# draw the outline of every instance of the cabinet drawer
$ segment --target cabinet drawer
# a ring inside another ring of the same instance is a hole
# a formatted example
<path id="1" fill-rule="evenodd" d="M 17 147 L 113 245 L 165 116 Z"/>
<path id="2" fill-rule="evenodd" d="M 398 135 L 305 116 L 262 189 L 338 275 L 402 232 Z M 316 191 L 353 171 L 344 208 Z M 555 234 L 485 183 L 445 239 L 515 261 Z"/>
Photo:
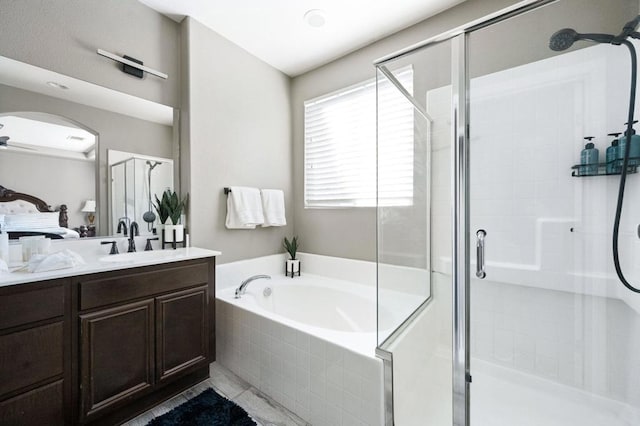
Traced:
<path id="1" fill-rule="evenodd" d="M 55 426 L 64 424 L 63 397 L 63 382 L 62 380 L 43 386 L 5 401 L 0 402 L 0 424 L 4 426 Z"/>
<path id="2" fill-rule="evenodd" d="M 59 322 L 0 336 L 0 389 L 0 396 L 22 388 L 62 374 L 63 370 L 63 322 Z"/>
<path id="3" fill-rule="evenodd" d="M 0 329 L 3 329 L 38 321 L 62 316 L 64 312 L 64 285 L 67 279 L 51 281 L 45 285 L 37 284 L 28 284 L 5 287 L 0 289 Z"/>
<path id="4" fill-rule="evenodd" d="M 190 287 L 208 282 L 208 263 L 203 261 L 198 263 L 133 273 L 109 274 L 105 277 L 95 276 L 85 281 L 80 281 L 80 309 L 84 310 L 106 305 L 138 299 L 178 289 Z"/>

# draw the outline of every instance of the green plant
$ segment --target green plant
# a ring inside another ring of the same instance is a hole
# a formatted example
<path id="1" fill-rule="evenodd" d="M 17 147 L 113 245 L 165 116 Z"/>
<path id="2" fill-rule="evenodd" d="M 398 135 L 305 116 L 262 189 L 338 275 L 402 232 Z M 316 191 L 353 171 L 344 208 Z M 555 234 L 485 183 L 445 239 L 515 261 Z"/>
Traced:
<path id="1" fill-rule="evenodd" d="M 291 258 L 291 260 L 296 260 L 296 253 L 298 249 L 298 238 L 299 237 L 295 236 L 289 241 L 286 236 L 284 239 L 284 246 Z"/>
<path id="2" fill-rule="evenodd" d="M 162 199 L 158 199 L 157 195 L 155 195 L 156 202 L 154 206 L 160 218 L 162 224 L 166 224 L 167 219 L 171 219 L 173 225 L 177 225 L 188 201 L 188 196 L 181 200 L 175 191 L 167 190 L 162 194 Z"/>

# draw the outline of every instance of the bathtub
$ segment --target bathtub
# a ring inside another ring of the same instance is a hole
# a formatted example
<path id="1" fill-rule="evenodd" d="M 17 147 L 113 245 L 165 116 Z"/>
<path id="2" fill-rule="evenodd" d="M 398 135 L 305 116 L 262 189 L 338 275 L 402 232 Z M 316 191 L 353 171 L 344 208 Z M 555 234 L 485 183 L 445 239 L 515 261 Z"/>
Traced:
<path id="1" fill-rule="evenodd" d="M 284 276 L 283 267 L 285 258 L 279 255 L 221 265 L 217 267 L 216 317 L 217 361 L 314 426 L 359 425 L 383 425 L 383 365 L 381 360 L 375 357 L 376 339 L 376 307 L 375 264 L 313 255 L 301 255 L 302 276 L 293 278 Z M 238 299 L 234 297 L 235 289 L 242 280 L 257 274 L 270 274 L 271 280 L 259 279 L 249 283 L 245 294 Z M 327 270 L 340 271 L 346 279 L 316 273 Z M 394 315 L 390 310 L 383 315 Z"/>

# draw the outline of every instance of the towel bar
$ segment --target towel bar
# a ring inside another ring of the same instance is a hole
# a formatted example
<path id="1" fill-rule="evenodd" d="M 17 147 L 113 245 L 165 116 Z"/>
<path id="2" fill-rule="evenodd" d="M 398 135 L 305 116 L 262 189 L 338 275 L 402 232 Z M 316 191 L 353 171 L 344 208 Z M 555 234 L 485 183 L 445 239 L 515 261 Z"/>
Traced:
<path id="1" fill-rule="evenodd" d="M 227 195 L 231 192 L 231 188 L 227 187 L 224 187 L 224 191 L 225 195 Z"/>

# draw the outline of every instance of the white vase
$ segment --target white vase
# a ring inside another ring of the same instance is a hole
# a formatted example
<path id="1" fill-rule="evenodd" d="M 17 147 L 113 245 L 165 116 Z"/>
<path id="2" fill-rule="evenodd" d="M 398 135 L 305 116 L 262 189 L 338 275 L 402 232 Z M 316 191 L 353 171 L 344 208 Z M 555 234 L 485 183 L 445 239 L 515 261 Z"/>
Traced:
<path id="1" fill-rule="evenodd" d="M 184 239 L 184 225 L 180 224 L 176 225 L 166 224 L 164 226 L 164 242 L 174 242 L 174 229 L 175 231 L 175 242 L 182 242 Z"/>
<path id="2" fill-rule="evenodd" d="M 298 259 L 290 259 L 286 260 L 286 275 L 292 277 L 297 276 L 295 275 L 300 276 L 300 260 Z"/>

